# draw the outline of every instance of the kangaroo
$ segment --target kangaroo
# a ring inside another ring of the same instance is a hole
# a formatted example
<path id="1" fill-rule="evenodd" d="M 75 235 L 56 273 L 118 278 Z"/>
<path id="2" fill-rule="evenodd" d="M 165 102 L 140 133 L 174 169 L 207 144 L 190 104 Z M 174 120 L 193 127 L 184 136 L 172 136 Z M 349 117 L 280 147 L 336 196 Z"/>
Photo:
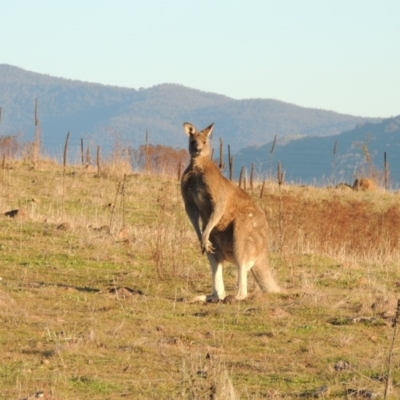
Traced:
<path id="1" fill-rule="evenodd" d="M 189 145 L 190 163 L 182 175 L 181 184 L 181 190 L 186 212 L 194 228 L 200 242 L 202 253 L 206 253 L 211 267 L 212 277 L 212 294 L 194 297 L 193 301 L 212 301 L 224 300 L 226 296 L 223 278 L 223 268 L 224 260 L 232 263 L 238 268 L 238 290 L 233 299 L 242 300 L 247 297 L 247 274 L 251 270 L 257 283 L 264 292 L 280 292 L 280 288 L 276 282 L 269 268 L 267 235 L 268 225 L 264 212 L 247 193 L 224 177 L 211 159 L 210 138 L 214 124 L 199 132 L 191 123 L 184 123 L 184 130 L 189 138 Z"/>

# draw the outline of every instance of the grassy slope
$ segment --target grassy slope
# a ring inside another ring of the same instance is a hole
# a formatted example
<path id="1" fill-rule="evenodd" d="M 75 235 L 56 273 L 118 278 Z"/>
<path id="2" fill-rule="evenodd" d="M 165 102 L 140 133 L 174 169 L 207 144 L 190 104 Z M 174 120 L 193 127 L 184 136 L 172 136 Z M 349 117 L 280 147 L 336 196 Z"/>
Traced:
<path id="1" fill-rule="evenodd" d="M 21 399 L 38 391 L 48 391 L 56 399 L 118 399 L 122 398 L 243 399 L 274 399 L 306 397 L 323 384 L 329 388 L 329 398 L 346 398 L 347 390 L 368 390 L 382 395 L 390 342 L 393 334 L 390 317 L 394 315 L 400 278 L 398 233 L 400 226 L 399 200 L 396 194 L 342 192 L 325 189 L 285 187 L 280 192 L 274 184 L 269 184 L 262 200 L 271 227 L 271 262 L 286 293 L 282 295 L 263 295 L 237 304 L 191 304 L 181 300 L 210 290 L 210 272 L 183 209 L 178 182 L 167 178 L 136 175 L 128 175 L 123 196 L 116 191 L 122 176 L 98 177 L 77 168 L 68 169 L 64 179 L 61 166 L 47 164 L 34 171 L 21 163 L 0 171 L 0 213 L 19 207 L 24 213 L 14 218 L 0 216 L 0 355 L 0 398 Z M 400 397 L 400 358 L 394 353 L 392 399 Z M 228 292 L 235 291 L 235 269 L 228 264 L 225 275 Z M 334 365 L 346 360 L 348 368 L 338 371 Z"/>

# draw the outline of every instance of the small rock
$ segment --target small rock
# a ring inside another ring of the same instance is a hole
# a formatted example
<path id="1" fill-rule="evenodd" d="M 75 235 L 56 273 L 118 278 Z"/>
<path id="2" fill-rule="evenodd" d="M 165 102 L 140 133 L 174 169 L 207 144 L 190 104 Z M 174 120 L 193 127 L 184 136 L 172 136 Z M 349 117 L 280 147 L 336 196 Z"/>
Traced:
<path id="1" fill-rule="evenodd" d="M 386 319 L 394 317 L 396 312 L 397 302 L 395 299 L 391 298 L 387 298 L 383 296 L 378 296 L 375 300 L 373 304 L 371 304 L 371 309 L 374 313 L 374 314 L 382 317 Z"/>
<path id="2" fill-rule="evenodd" d="M 197 376 L 201 377 L 202 378 L 207 378 L 207 374 L 208 375 L 206 370 L 198 370 L 197 372 Z"/>
<path id="3" fill-rule="evenodd" d="M 39 391 L 41 392 L 37 392 L 33 395 L 23 400 L 30 400 L 39 399 L 37 398 L 44 400 L 57 400 L 56 397 L 53 396 L 52 393 L 45 391 Z"/>
<path id="4" fill-rule="evenodd" d="M 19 209 L 14 209 L 4 213 L 5 216 L 11 218 L 17 218 L 25 220 L 29 220 L 29 215 L 26 211 Z"/>
<path id="5" fill-rule="evenodd" d="M 355 397 L 353 398 L 363 400 L 370 399 L 377 399 L 378 397 L 378 395 L 368 390 L 362 389 L 359 390 L 355 389 L 348 389 L 347 391 L 347 395 L 350 396 Z"/>
<path id="6" fill-rule="evenodd" d="M 161 345 L 162 344 L 169 345 L 176 345 L 180 344 L 181 341 L 180 340 L 178 337 L 165 337 L 160 340 Z"/>
<path id="7" fill-rule="evenodd" d="M 314 391 L 314 398 L 318 398 L 328 396 L 330 391 L 329 388 L 329 387 L 324 385 L 318 388 Z"/>
<path id="8" fill-rule="evenodd" d="M 112 233 L 111 232 L 111 229 L 109 225 L 102 225 L 98 230 L 102 232 L 104 232 L 108 234 Z"/>
<path id="9" fill-rule="evenodd" d="M 329 391 L 329 387 L 324 385 L 324 386 L 319 387 L 316 389 L 304 392 L 300 394 L 300 397 L 317 398 L 324 398 L 324 397 L 329 395 L 330 389 Z"/>
<path id="10" fill-rule="evenodd" d="M 108 290 L 109 293 L 114 294 L 118 296 L 124 297 L 129 297 L 133 295 L 143 295 L 143 291 L 139 290 L 132 289 L 128 287 L 114 287 Z"/>
<path id="11" fill-rule="evenodd" d="M 13 218 L 17 216 L 19 212 L 19 209 L 13 209 L 15 210 L 11 210 L 4 213 L 4 215 L 8 217 Z"/>
<path id="12" fill-rule="evenodd" d="M 216 357 L 208 352 L 209 353 L 207 353 L 205 358 L 208 360 L 212 360 L 216 358 Z"/>
<path id="13" fill-rule="evenodd" d="M 71 225 L 71 224 L 67 222 L 64 222 L 62 223 L 57 226 L 57 230 L 61 230 L 65 231 L 70 229 Z"/>
<path id="14" fill-rule="evenodd" d="M 342 360 L 340 360 L 335 364 L 334 369 L 337 371 L 341 371 L 350 369 L 350 365 L 349 362 Z"/>

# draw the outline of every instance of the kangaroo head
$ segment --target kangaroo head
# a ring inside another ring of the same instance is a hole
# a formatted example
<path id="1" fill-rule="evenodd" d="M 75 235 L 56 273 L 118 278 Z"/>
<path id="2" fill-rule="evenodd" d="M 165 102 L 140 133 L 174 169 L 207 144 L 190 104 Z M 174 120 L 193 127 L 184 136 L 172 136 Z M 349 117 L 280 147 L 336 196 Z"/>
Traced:
<path id="1" fill-rule="evenodd" d="M 192 124 L 188 123 L 184 123 L 184 129 L 185 133 L 189 136 L 189 153 L 192 158 L 200 157 L 205 157 L 210 156 L 211 152 L 209 140 L 213 129 L 213 124 L 204 129 L 201 132 L 197 132 L 196 128 Z"/>

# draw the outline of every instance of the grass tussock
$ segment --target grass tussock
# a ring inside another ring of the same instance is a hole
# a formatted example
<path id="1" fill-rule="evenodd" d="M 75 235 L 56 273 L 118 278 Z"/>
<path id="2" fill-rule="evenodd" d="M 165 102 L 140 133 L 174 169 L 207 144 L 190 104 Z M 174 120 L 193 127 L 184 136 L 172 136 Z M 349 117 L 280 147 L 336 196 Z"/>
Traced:
<path id="1" fill-rule="evenodd" d="M 387 362 L 393 335 L 392 321 L 395 314 L 400 280 L 399 263 L 400 199 L 397 194 L 383 191 L 360 192 L 298 187 L 265 183 L 261 200 L 255 184 L 253 193 L 265 210 L 270 224 L 271 263 L 286 293 L 281 295 L 257 295 L 243 302 L 231 304 L 191 304 L 183 300 L 189 296 L 210 292 L 210 271 L 184 211 L 176 178 L 136 174 L 118 167 L 100 175 L 78 168 L 47 163 L 33 169 L 21 162 L 0 170 L 0 353 L 0 398 L 24 399 L 40 391 L 50 399 L 90 398 L 95 399 L 241 399 L 356 398 L 362 396 L 383 395 L 387 379 Z M 390 399 L 400 397 L 400 362 L 395 345 L 391 356 Z M 225 269 L 227 292 L 235 292 L 236 270 L 228 264 Z M 19 211 L 9 218 L 3 214 L 11 210 Z"/>

